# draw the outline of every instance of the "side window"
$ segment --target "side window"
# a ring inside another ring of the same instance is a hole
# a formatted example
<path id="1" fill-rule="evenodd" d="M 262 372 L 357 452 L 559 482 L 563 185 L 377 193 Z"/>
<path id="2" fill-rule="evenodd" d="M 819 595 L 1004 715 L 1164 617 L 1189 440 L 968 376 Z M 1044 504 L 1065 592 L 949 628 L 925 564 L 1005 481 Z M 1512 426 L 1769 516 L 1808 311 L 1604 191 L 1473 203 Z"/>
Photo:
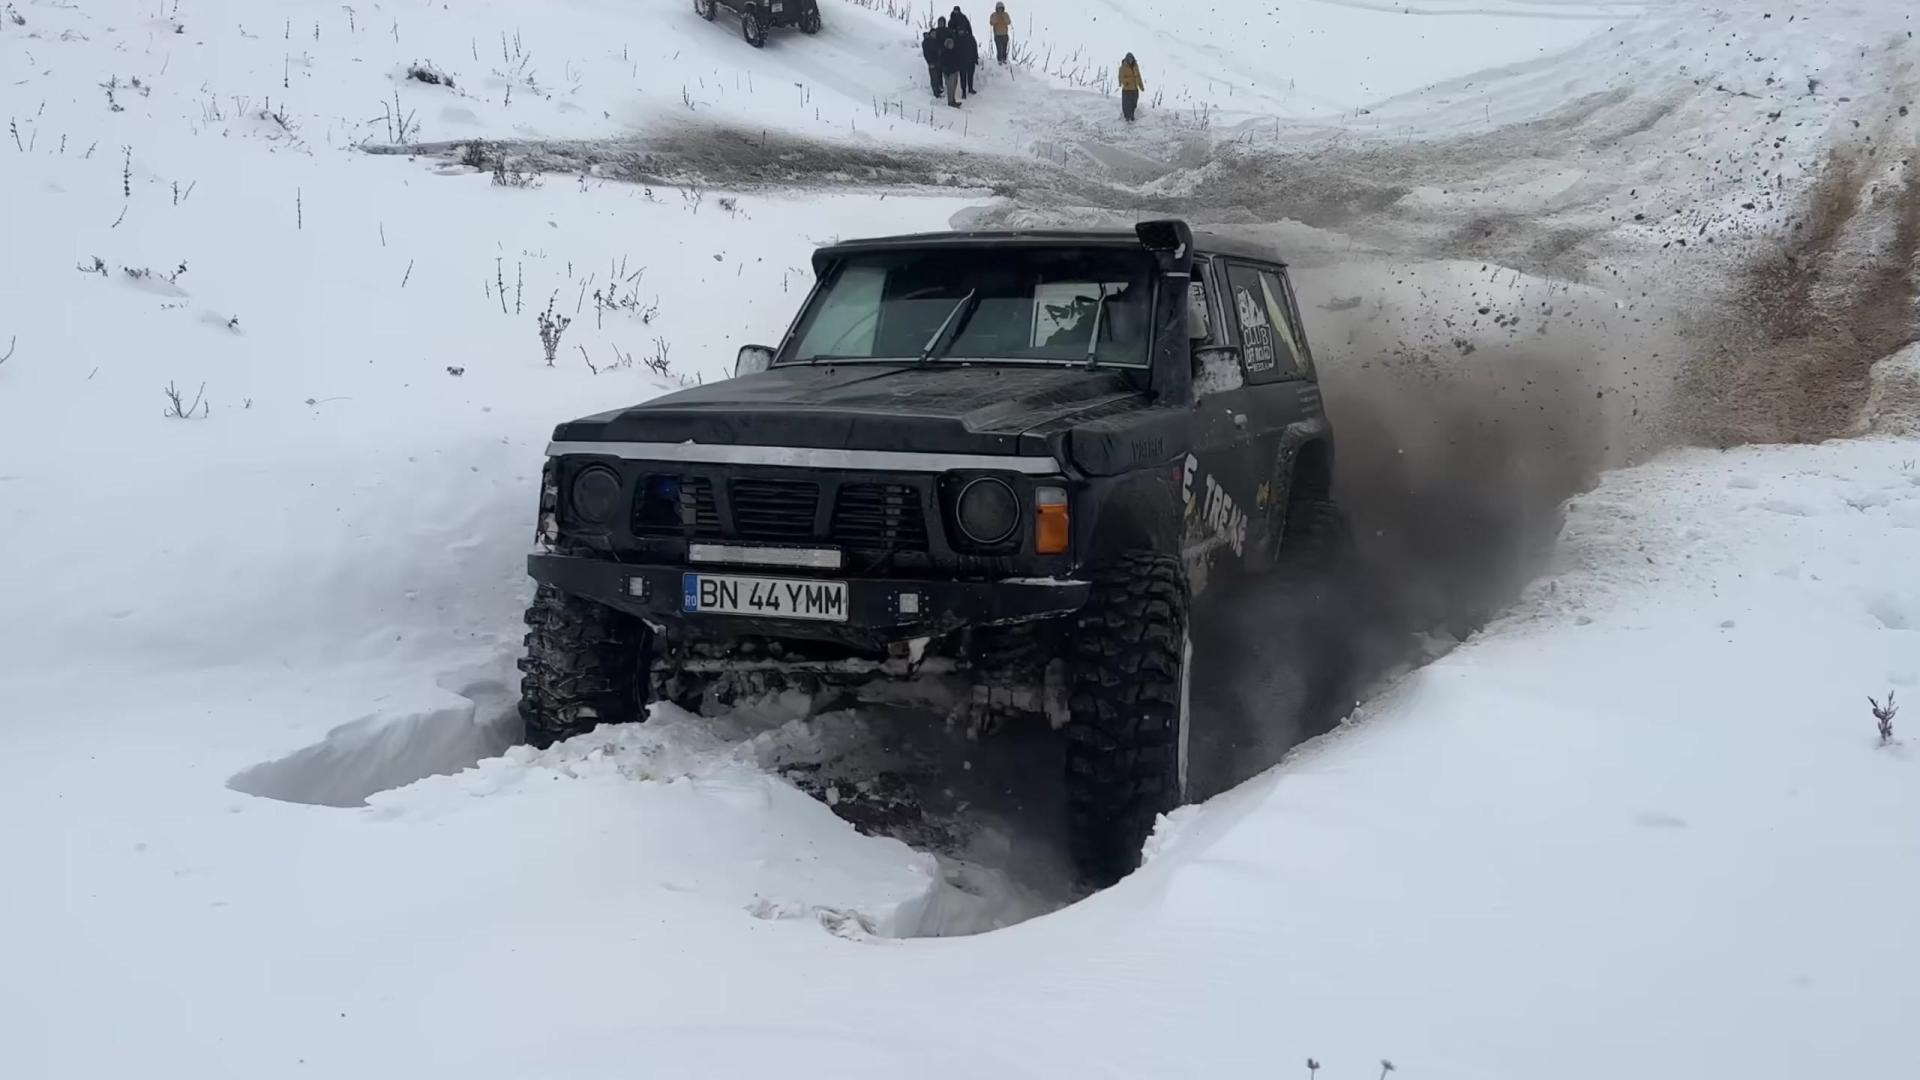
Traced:
<path id="1" fill-rule="evenodd" d="M 1205 327 L 1206 333 L 1193 340 L 1194 347 L 1207 347 L 1231 344 L 1228 327 L 1224 323 L 1218 297 L 1211 283 L 1210 265 L 1205 259 L 1195 259 L 1189 286 L 1189 303 L 1204 308 L 1206 315 Z"/>
<path id="2" fill-rule="evenodd" d="M 1230 305 L 1239 328 L 1243 361 L 1249 382 L 1262 383 L 1299 377 L 1305 373 L 1289 311 L 1286 305 L 1284 288 L 1275 273 L 1233 263 L 1228 274 L 1232 296 Z"/>
<path id="3" fill-rule="evenodd" d="M 1203 311 L 1205 333 L 1190 339 L 1193 361 L 1194 393 L 1198 399 L 1241 388 L 1246 382 L 1237 351 L 1233 349 L 1233 326 L 1222 305 L 1222 289 L 1215 287 L 1216 277 L 1212 272 L 1217 267 L 1205 260 L 1196 260 L 1189 286 L 1189 320 Z"/>
<path id="4" fill-rule="evenodd" d="M 1314 374 L 1312 360 L 1299 319 L 1297 306 L 1287 289 L 1283 275 L 1272 270 L 1265 270 L 1260 274 L 1269 311 L 1275 326 L 1286 326 L 1286 337 L 1293 357 L 1295 373 L 1311 378 Z"/>

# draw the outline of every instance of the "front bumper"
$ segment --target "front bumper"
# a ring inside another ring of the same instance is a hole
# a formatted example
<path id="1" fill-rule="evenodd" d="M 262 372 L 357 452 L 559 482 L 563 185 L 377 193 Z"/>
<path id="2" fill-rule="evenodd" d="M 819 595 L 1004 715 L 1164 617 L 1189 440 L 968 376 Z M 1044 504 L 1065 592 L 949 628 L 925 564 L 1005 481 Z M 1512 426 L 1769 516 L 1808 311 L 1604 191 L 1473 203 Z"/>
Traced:
<path id="1" fill-rule="evenodd" d="M 847 583 L 848 619 L 842 622 L 709 613 L 688 613 L 681 608 L 683 568 L 638 566 L 594 558 L 538 553 L 528 556 L 528 572 L 538 582 L 660 624 L 670 624 L 691 638 L 723 639 L 753 635 L 831 640 L 870 644 L 939 636 L 967 627 L 1016 623 L 1063 616 L 1079 610 L 1089 598 L 1092 586 L 1086 581 L 1021 578 L 990 581 L 917 580 L 831 576 Z M 698 572 L 798 578 L 803 574 L 712 567 Z M 918 612 L 902 613 L 901 594 L 916 595 Z"/>

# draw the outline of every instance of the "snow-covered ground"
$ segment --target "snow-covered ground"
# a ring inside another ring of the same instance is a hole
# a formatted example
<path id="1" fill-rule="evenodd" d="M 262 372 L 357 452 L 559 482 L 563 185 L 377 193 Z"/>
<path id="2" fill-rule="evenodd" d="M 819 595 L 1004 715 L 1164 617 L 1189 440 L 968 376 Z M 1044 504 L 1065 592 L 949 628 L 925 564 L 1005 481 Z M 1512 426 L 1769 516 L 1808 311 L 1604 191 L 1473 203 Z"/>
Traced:
<path id="1" fill-rule="evenodd" d="M 1482 131 L 1595 105 L 1617 140 L 1546 155 L 1554 120 L 1503 143 L 1478 185 L 1416 184 L 1392 209 L 1420 225 L 1417 257 L 1363 248 L 1388 274 L 1335 266 L 1340 237 L 1316 232 L 1304 268 L 1317 340 L 1419 349 L 1436 333 L 1451 364 L 1510 363 L 1512 330 L 1448 308 L 1553 309 L 1596 359 L 1579 372 L 1620 416 L 1651 406 L 1649 280 L 1692 296 L 1703 272 L 1669 247 L 1700 225 L 1788 233 L 1791 204 L 1752 192 L 1805 181 L 1863 120 L 1876 140 L 1910 143 L 1908 14 L 1865 3 L 1332 3 L 1178 5 L 1152 0 L 1012 4 L 1025 60 L 958 115 L 926 108 L 914 36 L 926 12 L 826 0 L 827 31 L 749 52 L 726 16 L 710 26 L 677 0 L 437 5 L 12 0 L 0 22 L 0 570 L 0 1076 L 196 1076 L 1293 1075 L 1314 1057 L 1328 1076 L 1520 1077 L 1904 1075 L 1916 952 L 1899 914 L 1920 899 L 1912 753 L 1878 741 L 1867 703 L 1920 681 L 1920 440 L 1677 452 L 1609 476 L 1575 502 L 1553 569 L 1467 646 L 1408 676 L 1277 770 L 1168 820 L 1139 875 L 1069 908 L 985 935 L 936 941 L 1048 906 L 890 839 L 860 835 L 784 776 L 857 744 L 871 717 L 794 721 L 776 705 L 706 724 L 672 712 L 535 753 L 513 748 L 513 665 L 540 448 L 554 421 L 727 373 L 736 346 L 778 334 L 805 284 L 810 247 L 840 235 L 941 227 L 986 203 L 985 193 L 677 191 L 553 175 L 521 188 L 459 166 L 359 153 L 357 143 L 408 140 L 622 137 L 709 123 L 856 143 L 1046 155 L 1065 142 L 1167 168 L 1182 140 L 1227 136 L 1369 142 Z M 1577 287 L 1466 262 L 1419 263 L 1489 202 L 1648 253 L 1630 286 L 1598 270 Z M 1121 131 L 1098 77 L 1126 49 L 1141 55 L 1154 101 L 1141 131 Z M 1911 356 L 1883 367 L 1876 417 L 1910 417 Z M 548 364 L 534 320 L 549 309 L 569 322 Z M 452 88 L 405 78 L 417 62 L 453 78 Z"/>
<path id="2" fill-rule="evenodd" d="M 104 1076 L 139 1065 L 167 1075 L 900 1075 L 1290 1075 L 1315 1056 L 1333 1077 L 1375 1076 L 1382 1056 L 1412 1076 L 1897 1076 L 1907 1058 L 1916 943 L 1898 927 L 1916 889 L 1914 758 L 1906 739 L 1879 746 L 1865 697 L 1910 692 L 1920 678 L 1920 572 L 1910 557 L 1920 525 L 1920 446 L 1867 441 L 1816 448 L 1689 452 L 1613 476 L 1576 504 L 1557 569 L 1482 637 L 1411 677 L 1285 767 L 1172 819 L 1142 873 L 1070 909 L 981 938 L 893 941 L 925 914 L 931 863 L 894 841 L 858 837 L 820 805 L 756 768 L 752 742 L 727 744 L 674 715 L 379 795 L 361 811 L 291 805 L 220 790 L 240 718 L 281 724 L 374 691 L 366 684 L 282 674 L 197 673 L 85 683 L 10 679 L 6 1052 L 13 1075 Z"/>

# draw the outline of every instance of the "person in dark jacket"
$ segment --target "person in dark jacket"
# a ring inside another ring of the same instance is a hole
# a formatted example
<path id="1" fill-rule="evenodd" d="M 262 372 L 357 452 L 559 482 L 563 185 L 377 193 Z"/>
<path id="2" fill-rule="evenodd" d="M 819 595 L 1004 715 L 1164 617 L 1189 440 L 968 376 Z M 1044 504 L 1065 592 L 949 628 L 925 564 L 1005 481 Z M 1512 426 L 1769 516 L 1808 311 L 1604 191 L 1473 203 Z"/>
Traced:
<path id="1" fill-rule="evenodd" d="M 947 20 L 948 28 L 971 35 L 972 31 L 970 20 L 964 15 L 960 7 L 956 5 Z"/>
<path id="2" fill-rule="evenodd" d="M 943 92 L 940 50 L 940 36 L 945 30 L 945 19 L 943 18 L 923 36 L 921 44 L 923 57 L 928 67 L 932 95 L 937 99 Z"/>
<path id="3" fill-rule="evenodd" d="M 961 61 L 960 36 L 950 24 L 939 33 L 940 70 L 943 80 L 948 103 L 951 107 L 960 108 L 959 93 L 961 73 L 964 66 Z"/>
<path id="4" fill-rule="evenodd" d="M 975 94 L 975 75 L 979 62 L 979 54 L 978 43 L 969 31 L 963 30 L 958 34 L 962 66 L 960 74 L 962 98 Z"/>

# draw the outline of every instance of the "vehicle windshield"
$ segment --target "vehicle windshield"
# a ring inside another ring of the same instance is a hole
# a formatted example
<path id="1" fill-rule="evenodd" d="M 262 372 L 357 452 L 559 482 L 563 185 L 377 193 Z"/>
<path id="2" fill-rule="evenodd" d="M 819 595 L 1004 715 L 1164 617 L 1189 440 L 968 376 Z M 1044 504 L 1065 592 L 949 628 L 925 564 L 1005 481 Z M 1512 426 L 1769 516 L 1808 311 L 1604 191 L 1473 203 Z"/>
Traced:
<path id="1" fill-rule="evenodd" d="M 1153 263 L 1147 252 L 1124 249 L 979 247 L 958 250 L 880 251 L 853 255 L 839 263 L 804 315 L 792 343 L 776 363 L 940 360 L 952 362 L 1086 364 L 1134 368 L 1148 367 L 1151 331 Z"/>

